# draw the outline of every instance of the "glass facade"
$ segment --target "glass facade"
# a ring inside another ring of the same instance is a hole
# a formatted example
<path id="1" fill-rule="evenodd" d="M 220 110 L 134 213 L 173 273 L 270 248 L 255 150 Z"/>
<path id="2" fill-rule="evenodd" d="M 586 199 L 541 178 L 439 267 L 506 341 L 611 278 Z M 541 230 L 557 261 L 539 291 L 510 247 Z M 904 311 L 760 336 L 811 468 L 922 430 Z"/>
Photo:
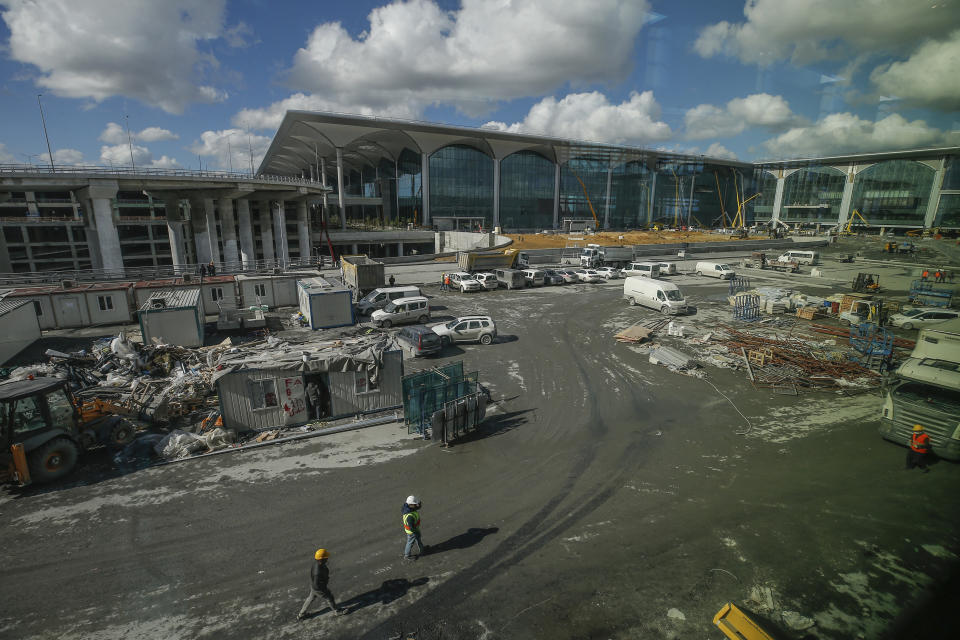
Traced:
<path id="1" fill-rule="evenodd" d="M 960 191 L 960 157 L 952 156 L 946 159 L 945 171 L 941 189 L 946 190 L 956 190 Z"/>
<path id="2" fill-rule="evenodd" d="M 838 221 L 846 177 L 843 171 L 830 167 L 806 167 L 796 171 L 785 178 L 783 195 L 779 220 L 788 223 L 834 223 Z"/>
<path id="3" fill-rule="evenodd" d="M 466 146 L 455 145 L 441 148 L 429 157 L 429 194 L 431 217 L 459 217 L 484 218 L 484 228 L 492 226 L 493 216 L 493 161 L 491 157 L 476 149 Z"/>
<path id="4" fill-rule="evenodd" d="M 555 175 L 555 164 L 536 152 L 520 151 L 501 159 L 500 176 L 500 222 L 505 231 L 549 229 L 553 228 L 553 210 Z"/>
<path id="5" fill-rule="evenodd" d="M 605 161 L 581 158 L 572 158 L 561 166 L 560 211 L 559 215 L 561 222 L 564 218 L 593 219 L 594 213 L 601 228 L 603 224 L 606 198 L 607 180 L 607 165 Z"/>
<path id="6" fill-rule="evenodd" d="M 652 174 L 642 162 L 633 161 L 614 167 L 611 179 L 611 199 L 609 223 L 611 228 L 620 229 L 635 228 L 645 226 L 652 209 L 651 185 L 652 181 Z"/>
<path id="7" fill-rule="evenodd" d="M 960 227 L 960 193 L 954 194 L 945 194 L 941 194 L 934 226 L 952 227 L 955 228 Z"/>
<path id="8" fill-rule="evenodd" d="M 935 173 L 933 169 L 918 162 L 906 160 L 892 160 L 873 165 L 857 174 L 854 187 L 852 208 L 858 210 L 871 225 L 923 225 L 930 193 Z"/>
<path id="9" fill-rule="evenodd" d="M 754 171 L 753 182 L 756 191 L 761 194 L 747 205 L 748 211 L 752 214 L 748 219 L 754 223 L 764 223 L 769 221 L 772 217 L 778 179 L 775 175 L 766 170 L 758 169 Z"/>

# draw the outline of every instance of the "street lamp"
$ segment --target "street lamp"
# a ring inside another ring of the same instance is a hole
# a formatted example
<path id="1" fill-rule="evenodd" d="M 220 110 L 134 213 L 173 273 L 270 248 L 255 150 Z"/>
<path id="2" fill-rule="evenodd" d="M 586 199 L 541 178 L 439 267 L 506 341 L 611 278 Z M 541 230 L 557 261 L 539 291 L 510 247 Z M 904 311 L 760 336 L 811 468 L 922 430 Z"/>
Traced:
<path id="1" fill-rule="evenodd" d="M 232 149 L 230 139 L 234 133 L 232 132 L 226 136 L 228 147 L 229 165 L 231 174 L 233 172 L 232 159 Z"/>
<path id="2" fill-rule="evenodd" d="M 125 114 L 126 124 L 126 129 L 128 140 L 128 148 L 132 167 L 135 173 L 136 170 L 132 148 L 132 140 L 129 127 L 129 116 Z"/>
<path id="3" fill-rule="evenodd" d="M 55 170 L 51 148 L 48 134 L 47 129 L 45 123 L 45 119 L 40 98 L 41 98 L 43 94 L 38 94 L 37 97 L 38 105 L 40 112 L 42 124 L 49 156 L 51 171 Z"/>

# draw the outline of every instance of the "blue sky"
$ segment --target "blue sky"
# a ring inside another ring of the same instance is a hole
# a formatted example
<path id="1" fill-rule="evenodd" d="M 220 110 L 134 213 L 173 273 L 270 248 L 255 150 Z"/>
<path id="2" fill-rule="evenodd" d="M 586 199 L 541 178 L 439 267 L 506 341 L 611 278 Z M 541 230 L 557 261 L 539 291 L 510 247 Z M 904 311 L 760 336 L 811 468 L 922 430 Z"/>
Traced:
<path id="1" fill-rule="evenodd" d="M 36 97 L 40 92 L 56 164 L 130 165 L 131 147 L 137 165 L 247 169 L 261 157 L 287 108 L 389 116 L 643 146 L 749 160 L 960 145 L 960 0 L 699 0 L 664 2 L 653 0 L 411 0 L 404 2 L 272 2 L 253 0 L 0 0 L 0 163 L 48 162 Z"/>

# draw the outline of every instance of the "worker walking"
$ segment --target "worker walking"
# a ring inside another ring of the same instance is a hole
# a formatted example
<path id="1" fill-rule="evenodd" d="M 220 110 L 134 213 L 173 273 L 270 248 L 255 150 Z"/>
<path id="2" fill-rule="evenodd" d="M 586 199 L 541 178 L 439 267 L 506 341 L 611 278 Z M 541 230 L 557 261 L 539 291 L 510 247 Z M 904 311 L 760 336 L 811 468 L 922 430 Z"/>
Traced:
<path id="1" fill-rule="evenodd" d="M 320 420 L 322 410 L 321 393 L 319 387 L 313 380 L 307 383 L 305 391 L 312 410 L 311 417 L 316 420 Z"/>
<path id="2" fill-rule="evenodd" d="M 311 568 L 311 589 L 297 617 L 298 621 L 303 620 L 306 613 L 316 598 L 323 597 L 327 602 L 332 610 L 338 615 L 342 615 L 347 612 L 343 609 L 338 608 L 334 596 L 328 587 L 329 575 L 329 569 L 326 563 L 330 553 L 325 549 L 318 549 L 315 553 L 315 562 Z"/>
<path id="3" fill-rule="evenodd" d="M 448 289 L 448 283 L 449 279 L 447 273 L 442 273 L 441 278 L 441 285 L 440 290 L 443 291 L 447 291 Z"/>
<path id="4" fill-rule="evenodd" d="M 423 555 L 425 550 L 421 539 L 419 510 L 422 505 L 420 500 L 415 496 L 411 495 L 406 500 L 402 508 L 402 519 L 403 525 L 407 538 L 404 553 L 404 560 L 414 560 L 421 555 Z M 415 542 L 419 550 L 417 557 L 410 555 Z"/>
<path id="5" fill-rule="evenodd" d="M 925 268 L 922 272 L 921 279 L 923 281 L 927 281 L 929 277 L 929 270 Z"/>
<path id="6" fill-rule="evenodd" d="M 392 273 L 389 278 L 389 286 L 392 287 L 394 286 L 396 281 L 394 276 Z"/>
<path id="7" fill-rule="evenodd" d="M 940 283 L 941 283 L 945 282 L 945 278 L 944 271 L 943 269 L 938 269 L 935 273 L 935 282 Z"/>
<path id="8" fill-rule="evenodd" d="M 930 438 L 926 433 L 923 426 L 919 424 L 915 424 L 912 431 L 910 444 L 910 448 L 907 453 L 906 466 L 907 470 L 918 467 L 928 472 L 927 463 L 930 453 Z"/>

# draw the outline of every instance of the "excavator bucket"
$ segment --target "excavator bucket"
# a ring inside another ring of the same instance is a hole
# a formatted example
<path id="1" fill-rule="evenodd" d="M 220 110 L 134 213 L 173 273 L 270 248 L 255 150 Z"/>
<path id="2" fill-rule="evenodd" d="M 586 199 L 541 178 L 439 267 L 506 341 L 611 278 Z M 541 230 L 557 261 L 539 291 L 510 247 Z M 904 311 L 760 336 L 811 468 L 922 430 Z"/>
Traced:
<path id="1" fill-rule="evenodd" d="M 773 640 L 775 639 L 732 603 L 728 603 L 714 616 L 714 623 L 730 640 Z"/>

